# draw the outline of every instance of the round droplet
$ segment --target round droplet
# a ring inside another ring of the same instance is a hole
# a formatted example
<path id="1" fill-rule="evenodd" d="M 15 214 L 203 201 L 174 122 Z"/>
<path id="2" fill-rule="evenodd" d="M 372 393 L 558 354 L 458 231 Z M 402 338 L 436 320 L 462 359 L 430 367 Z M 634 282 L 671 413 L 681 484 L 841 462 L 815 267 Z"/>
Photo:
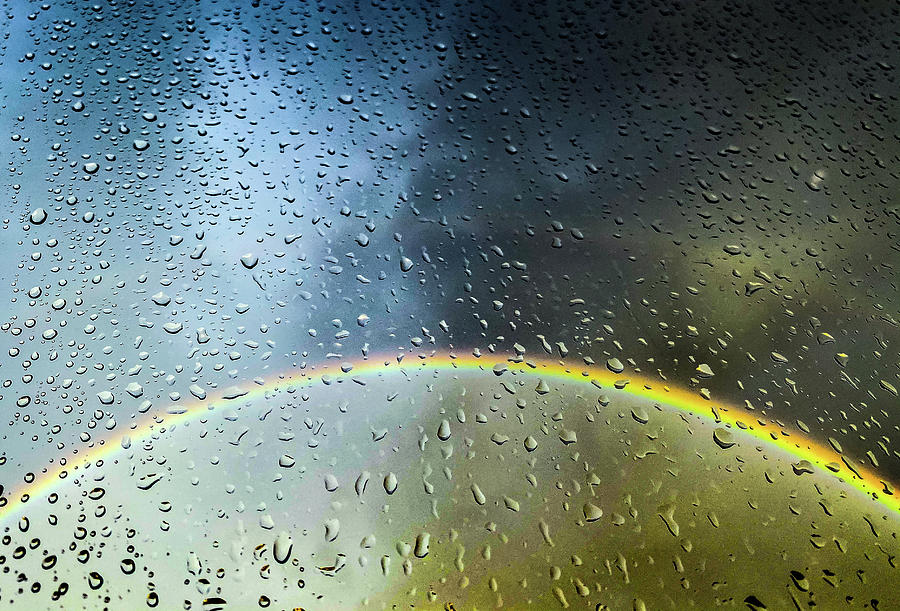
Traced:
<path id="1" fill-rule="evenodd" d="M 276 561 L 280 564 L 284 564 L 289 560 L 292 551 L 293 541 L 289 534 L 285 531 L 281 531 L 276 538 L 273 547 L 273 554 Z"/>
<path id="2" fill-rule="evenodd" d="M 603 510 L 598 507 L 592 503 L 586 502 L 583 507 L 583 513 L 585 520 L 589 522 L 593 522 L 601 518 L 603 514 Z"/>
<path id="3" fill-rule="evenodd" d="M 39 225 L 44 223 L 47 217 L 47 213 L 44 209 L 39 207 L 33 210 L 30 215 L 30 220 L 32 224 Z"/>
<path id="4" fill-rule="evenodd" d="M 176 334 L 180 332 L 183 328 L 182 323 L 178 322 L 168 322 L 163 325 L 163 329 L 170 334 Z"/>
<path id="5" fill-rule="evenodd" d="M 621 361 L 617 358 L 614 357 L 607 360 L 607 368 L 611 371 L 618 374 L 624 371 L 624 366 Z"/>
<path id="6" fill-rule="evenodd" d="M 383 482 L 383 486 L 386 492 L 390 495 L 394 493 L 397 489 L 398 485 L 398 480 L 396 476 L 393 472 L 389 472 L 384 478 Z"/>
<path id="7" fill-rule="evenodd" d="M 722 448 L 725 449 L 732 447 L 735 443 L 732 432 L 724 428 L 716 428 L 713 433 L 713 438 L 716 444 Z"/>
<path id="8" fill-rule="evenodd" d="M 451 435 L 450 425 L 448 419 L 443 419 L 439 425 L 437 434 L 439 439 L 442 441 L 445 441 L 449 439 Z"/>
<path id="9" fill-rule="evenodd" d="M 649 416 L 647 412 L 642 406 L 637 406 L 632 408 L 631 412 L 634 420 L 641 424 L 647 424 L 649 420 Z"/>
<path id="10" fill-rule="evenodd" d="M 88 584 L 92 590 L 96 590 L 103 586 L 104 581 L 103 577 L 99 573 L 95 571 L 91 571 L 88 576 Z"/>
<path id="11" fill-rule="evenodd" d="M 414 549 L 414 555 L 418 558 L 423 558 L 428 555 L 429 551 L 430 534 L 426 532 L 421 532 L 416 539 Z"/>

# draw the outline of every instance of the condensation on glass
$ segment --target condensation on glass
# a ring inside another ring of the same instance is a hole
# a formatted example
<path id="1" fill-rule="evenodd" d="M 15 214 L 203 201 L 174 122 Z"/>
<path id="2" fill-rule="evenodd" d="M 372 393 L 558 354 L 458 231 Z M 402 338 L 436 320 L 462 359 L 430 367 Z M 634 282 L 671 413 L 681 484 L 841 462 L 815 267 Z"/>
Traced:
<path id="1" fill-rule="evenodd" d="M 900 457 L 898 272 L 900 257 L 897 5 L 885 2 L 337 2 L 105 0 L 45 3 L 3 1 L 0 94 L 4 173 L 0 185 L 0 610 L 249 609 L 768 609 L 900 609 Z"/>

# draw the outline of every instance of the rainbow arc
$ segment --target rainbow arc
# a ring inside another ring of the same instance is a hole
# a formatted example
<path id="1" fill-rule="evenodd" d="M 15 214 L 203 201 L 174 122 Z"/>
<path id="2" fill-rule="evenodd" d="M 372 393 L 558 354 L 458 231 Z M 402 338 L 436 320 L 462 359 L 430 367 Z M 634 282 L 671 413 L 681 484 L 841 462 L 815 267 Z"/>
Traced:
<path id="1" fill-rule="evenodd" d="M 654 380 L 634 375 L 623 376 L 600 367 L 576 367 L 548 359 L 508 360 L 499 364 L 484 357 L 460 356 L 450 352 L 440 352 L 417 359 L 378 358 L 314 366 L 277 375 L 246 390 L 222 390 L 216 397 L 188 402 L 162 410 L 131 426 L 128 431 L 105 439 L 84 450 L 70 456 L 53 468 L 46 468 L 30 482 L 8 494 L 6 505 L 0 508 L 0 523 L 18 514 L 37 499 L 46 497 L 90 467 L 101 468 L 103 461 L 125 451 L 130 445 L 148 438 L 163 426 L 168 427 L 214 415 L 211 405 L 234 398 L 245 402 L 264 399 L 268 393 L 290 388 L 297 389 L 317 384 L 404 372 L 426 371 L 443 372 L 480 370 L 493 375 L 524 373 L 547 379 L 563 379 L 644 398 L 733 430 L 736 441 L 743 436 L 756 439 L 763 444 L 776 447 L 795 457 L 799 468 L 825 471 L 896 514 L 900 514 L 900 497 L 886 479 L 827 445 L 821 444 L 800 431 L 788 430 L 774 422 L 764 423 L 754 411 L 709 400 L 689 390 L 665 384 L 663 380 Z"/>

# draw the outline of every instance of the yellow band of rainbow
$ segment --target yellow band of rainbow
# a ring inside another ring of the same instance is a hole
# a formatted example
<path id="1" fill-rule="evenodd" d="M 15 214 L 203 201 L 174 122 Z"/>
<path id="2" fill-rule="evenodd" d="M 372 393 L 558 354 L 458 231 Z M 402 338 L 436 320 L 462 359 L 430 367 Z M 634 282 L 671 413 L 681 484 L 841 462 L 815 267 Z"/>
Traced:
<path id="1" fill-rule="evenodd" d="M 890 482 L 828 446 L 820 444 L 798 431 L 791 431 L 773 422 L 765 424 L 754 411 L 707 400 L 690 391 L 636 375 L 618 375 L 598 366 L 574 367 L 556 360 L 530 359 L 511 359 L 501 362 L 502 367 L 511 372 L 525 372 L 537 376 L 586 383 L 648 399 L 689 414 L 733 428 L 764 443 L 778 448 L 838 478 L 896 514 L 900 514 L 900 500 Z M 29 483 L 14 491 L 0 511 L 0 523 L 23 510 L 30 499 L 45 497 L 66 482 L 72 473 L 98 464 L 106 458 L 125 451 L 126 441 L 140 442 L 159 430 L 216 413 L 210 406 L 222 403 L 224 392 L 216 398 L 193 401 L 178 405 L 177 414 L 164 410 L 133 424 L 127 432 L 95 442 L 84 451 L 74 453 L 54 468 L 46 468 Z M 253 401 L 280 389 L 308 387 L 316 383 L 332 383 L 338 380 L 403 371 L 494 370 L 496 361 L 488 357 L 458 356 L 451 352 L 436 352 L 428 355 L 404 355 L 407 359 L 374 357 L 364 360 L 336 362 L 306 367 L 278 375 L 257 384 L 239 397 L 241 402 Z"/>

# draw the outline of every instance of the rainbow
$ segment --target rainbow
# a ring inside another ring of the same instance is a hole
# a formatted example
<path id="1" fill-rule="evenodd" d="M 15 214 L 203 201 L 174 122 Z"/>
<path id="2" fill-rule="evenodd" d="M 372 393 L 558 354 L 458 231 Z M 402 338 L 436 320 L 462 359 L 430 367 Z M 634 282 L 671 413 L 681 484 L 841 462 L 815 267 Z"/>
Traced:
<path id="1" fill-rule="evenodd" d="M 253 388 L 236 394 L 244 402 L 262 398 L 281 389 L 309 387 L 314 384 L 356 379 L 372 374 L 384 375 L 393 372 L 479 370 L 501 375 L 507 372 L 532 374 L 536 376 L 585 383 L 648 399 L 736 431 L 782 450 L 835 477 L 895 513 L 900 514 L 900 500 L 888 481 L 832 448 L 818 443 L 799 431 L 790 431 L 775 423 L 766 424 L 751 410 L 713 402 L 690 391 L 634 375 L 623 376 L 600 367 L 575 367 L 547 359 L 509 359 L 500 363 L 476 356 L 459 356 L 451 352 L 436 352 L 431 354 L 412 356 L 413 363 L 406 362 L 403 355 L 392 358 L 375 357 L 359 361 L 322 364 L 280 374 L 268 380 L 259 380 Z M 52 468 L 46 468 L 29 483 L 12 493 L 0 510 L 0 523 L 21 512 L 31 499 L 46 497 L 82 471 L 90 467 L 102 468 L 104 460 L 123 451 L 133 443 L 146 439 L 164 426 L 169 427 L 215 414 L 212 403 L 229 399 L 227 389 L 214 398 L 206 398 L 178 405 L 176 410 L 164 410 L 133 424 L 127 432 L 96 442 L 85 451 L 74 453 Z"/>

